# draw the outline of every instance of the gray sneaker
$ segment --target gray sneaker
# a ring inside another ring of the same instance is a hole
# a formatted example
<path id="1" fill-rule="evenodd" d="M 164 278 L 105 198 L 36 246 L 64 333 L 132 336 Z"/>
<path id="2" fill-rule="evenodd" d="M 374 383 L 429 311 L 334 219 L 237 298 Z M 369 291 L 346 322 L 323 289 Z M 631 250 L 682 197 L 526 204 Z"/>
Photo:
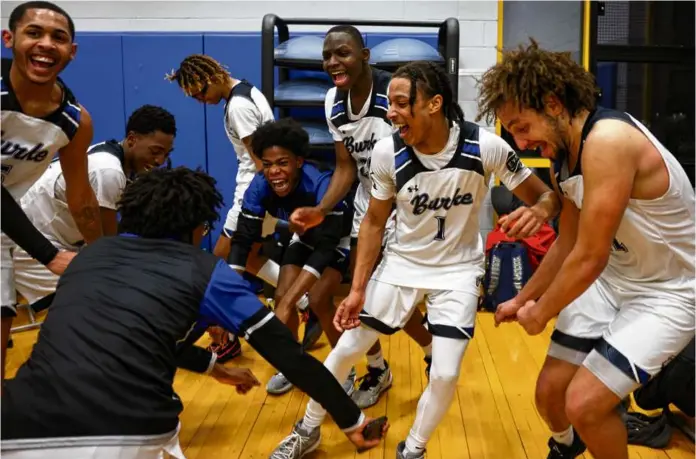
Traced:
<path id="1" fill-rule="evenodd" d="M 353 394 L 355 388 L 355 384 L 357 376 L 356 372 L 355 367 L 353 367 L 347 379 L 342 385 L 342 386 L 344 390 L 349 396 Z"/>
<path id="2" fill-rule="evenodd" d="M 385 369 L 373 368 L 368 366 L 368 373 L 362 377 L 358 389 L 353 393 L 352 398 L 355 403 L 362 409 L 367 408 L 376 404 L 382 394 L 391 387 L 393 379 L 390 369 L 385 361 Z"/>
<path id="3" fill-rule="evenodd" d="M 293 386 L 287 378 L 283 374 L 279 372 L 272 376 L 268 382 L 266 388 L 268 393 L 274 395 L 280 395 L 285 393 L 291 390 Z"/>
<path id="4" fill-rule="evenodd" d="M 405 452 L 406 446 L 405 441 L 401 441 L 398 445 L 396 451 L 396 459 L 425 459 L 425 449 L 420 453 L 413 453 L 409 452 L 407 453 Z"/>
<path id="5" fill-rule="evenodd" d="M 300 459 L 317 448 L 321 442 L 320 428 L 318 427 L 309 432 L 302 427 L 302 421 L 299 421 L 293 429 L 292 433 L 281 441 L 271 455 L 269 459 Z"/>

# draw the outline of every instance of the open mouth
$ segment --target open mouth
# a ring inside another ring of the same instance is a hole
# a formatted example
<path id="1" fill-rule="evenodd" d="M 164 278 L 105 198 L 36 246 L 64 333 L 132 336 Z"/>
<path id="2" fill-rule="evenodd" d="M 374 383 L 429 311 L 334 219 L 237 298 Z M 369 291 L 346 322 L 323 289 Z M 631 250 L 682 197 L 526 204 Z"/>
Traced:
<path id="1" fill-rule="evenodd" d="M 289 189 L 289 184 L 288 180 L 282 179 L 277 179 L 275 180 L 271 180 L 270 182 L 273 189 L 277 194 L 282 194 L 286 193 Z"/>
<path id="2" fill-rule="evenodd" d="M 392 123 L 394 127 L 398 130 L 400 137 L 403 138 L 408 134 L 409 130 L 410 130 L 408 125 L 407 124 L 397 123 Z"/>
<path id="3" fill-rule="evenodd" d="M 29 59 L 32 65 L 36 68 L 42 70 L 47 70 L 52 68 L 57 64 L 57 60 L 51 57 L 37 54 L 32 54 Z"/>
<path id="4" fill-rule="evenodd" d="M 330 73 L 330 74 L 335 85 L 338 86 L 343 86 L 348 82 L 349 78 L 347 74 L 343 71 L 334 71 Z"/>

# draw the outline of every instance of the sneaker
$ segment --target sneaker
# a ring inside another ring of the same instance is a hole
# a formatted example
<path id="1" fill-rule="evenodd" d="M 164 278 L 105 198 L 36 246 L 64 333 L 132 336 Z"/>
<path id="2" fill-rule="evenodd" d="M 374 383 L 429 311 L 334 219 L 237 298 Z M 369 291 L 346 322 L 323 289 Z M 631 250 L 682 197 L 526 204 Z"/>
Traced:
<path id="1" fill-rule="evenodd" d="M 367 408 L 376 404 L 382 394 L 391 387 L 393 379 L 388 363 L 385 360 L 385 368 L 383 369 L 368 367 L 368 373 L 360 378 L 360 384 L 357 390 L 353 393 L 352 398 L 358 407 L 362 409 Z"/>
<path id="2" fill-rule="evenodd" d="M 428 380 L 430 379 L 430 374 L 432 363 L 432 356 L 425 356 L 424 359 L 426 366 L 425 373 Z"/>
<path id="3" fill-rule="evenodd" d="M 273 375 L 267 384 L 266 389 L 269 394 L 276 395 L 280 395 L 285 393 L 291 390 L 293 386 L 292 383 L 281 373 L 279 372 Z"/>
<path id="4" fill-rule="evenodd" d="M 296 305 L 299 311 L 303 312 L 307 310 L 309 305 L 309 299 L 308 294 L 305 293 L 297 302 Z"/>
<path id="5" fill-rule="evenodd" d="M 269 459 L 298 459 L 303 457 L 317 448 L 321 442 L 320 428 L 318 427 L 309 432 L 302 427 L 302 421 L 299 421 L 293 429 L 292 433 L 281 441 L 271 455 Z"/>
<path id="6" fill-rule="evenodd" d="M 406 448 L 406 444 L 405 441 L 401 441 L 397 446 L 396 455 L 396 459 L 425 459 L 425 449 L 420 453 L 405 452 Z"/>
<path id="7" fill-rule="evenodd" d="M 552 438 L 549 439 L 548 444 L 550 450 L 547 459 L 573 459 L 581 454 L 586 450 L 586 446 L 578 434 L 574 431 L 574 436 L 573 443 L 569 446 L 558 442 Z"/>
<path id="8" fill-rule="evenodd" d="M 357 376 L 356 372 L 355 367 L 352 367 L 348 377 L 346 381 L 342 384 L 342 386 L 347 395 L 351 396 L 354 392 L 355 384 Z"/>
<path id="9" fill-rule="evenodd" d="M 241 355 L 241 344 L 239 339 L 236 335 L 228 334 L 223 336 L 225 337 L 222 343 L 214 343 L 208 346 L 207 351 L 216 353 L 218 363 L 224 363 Z"/>

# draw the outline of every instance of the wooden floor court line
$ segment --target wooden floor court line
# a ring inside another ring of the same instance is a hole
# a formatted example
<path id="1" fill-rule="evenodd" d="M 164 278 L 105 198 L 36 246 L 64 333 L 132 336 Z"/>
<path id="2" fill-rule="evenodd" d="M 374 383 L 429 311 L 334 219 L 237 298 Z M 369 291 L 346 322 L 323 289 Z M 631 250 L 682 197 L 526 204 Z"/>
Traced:
<path id="1" fill-rule="evenodd" d="M 479 313 L 474 337 L 466 352 L 453 404 L 428 445 L 427 459 L 546 459 L 549 432 L 534 407 L 534 387 L 537 374 L 543 362 L 550 337 L 551 327 L 539 336 L 529 337 L 514 323 L 495 328 L 491 314 Z M 243 342 L 243 355 L 230 364 L 250 367 L 263 385 L 244 396 L 208 377 L 182 370 L 177 373 L 174 385 L 185 407 L 181 417 L 181 445 L 188 459 L 228 458 L 233 459 L 265 459 L 303 414 L 309 397 L 295 389 L 281 396 L 267 395 L 264 385 L 276 371 Z M 393 386 L 368 413 L 373 416 L 389 415 L 391 428 L 384 442 L 380 446 L 362 454 L 356 452 L 330 418 L 322 426 L 322 446 L 307 459 L 394 459 L 397 444 L 408 435 L 419 398 L 427 383 L 422 349 L 404 333 L 381 337 L 384 358 L 389 362 L 394 378 Z M 661 450 L 630 446 L 630 459 L 693 459 L 694 445 L 679 432 L 675 432 L 668 448 Z M 28 356 L 36 339 L 37 330 L 13 334 L 14 348 L 7 351 L 7 375 L 11 378 Z M 330 347 L 323 336 L 312 354 L 322 361 L 327 355 Z M 357 367 L 359 376 L 365 373 L 365 359 Z M 207 345 L 205 336 L 199 344 Z M 587 453 L 580 457 L 592 459 Z"/>

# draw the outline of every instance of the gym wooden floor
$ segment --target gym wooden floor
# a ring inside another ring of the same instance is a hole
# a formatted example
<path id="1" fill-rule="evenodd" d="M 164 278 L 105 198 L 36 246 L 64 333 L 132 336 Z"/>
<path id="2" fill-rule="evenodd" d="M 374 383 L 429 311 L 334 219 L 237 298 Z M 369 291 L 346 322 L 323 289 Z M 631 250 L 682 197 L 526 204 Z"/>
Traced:
<path id="1" fill-rule="evenodd" d="M 427 459 L 545 459 L 548 451 L 546 444 L 549 433 L 535 409 L 533 395 L 536 376 L 544 360 L 551 329 L 536 337 L 529 337 L 516 325 L 507 325 L 495 329 L 491 313 L 479 313 L 475 337 L 466 353 L 454 403 L 428 445 Z M 253 459 L 267 458 L 279 440 L 288 434 L 296 421 L 303 415 L 308 398 L 296 389 L 282 396 L 269 396 L 264 387 L 274 370 L 243 341 L 243 355 L 229 365 L 249 366 L 263 385 L 244 396 L 210 378 L 182 370 L 176 375 L 175 388 L 185 406 L 182 416 L 181 444 L 188 459 L 226 458 Z M 391 426 L 385 441 L 378 447 L 359 455 L 329 418 L 322 427 L 323 440 L 320 448 L 307 457 L 315 459 L 394 458 L 396 445 L 407 436 L 414 417 L 418 400 L 426 384 L 422 350 L 402 332 L 382 339 L 383 351 L 392 368 L 394 384 L 377 405 L 367 410 L 371 416 L 388 415 Z M 630 459 L 693 459 L 695 447 L 679 432 L 675 432 L 671 443 L 665 451 L 631 446 Z M 17 369 L 26 359 L 36 338 L 37 330 L 14 333 L 14 348 L 8 350 L 8 377 L 12 377 Z M 312 354 L 323 361 L 330 348 L 323 335 Z M 364 375 L 364 361 L 357 370 Z M 199 344 L 207 345 L 206 337 Z"/>

